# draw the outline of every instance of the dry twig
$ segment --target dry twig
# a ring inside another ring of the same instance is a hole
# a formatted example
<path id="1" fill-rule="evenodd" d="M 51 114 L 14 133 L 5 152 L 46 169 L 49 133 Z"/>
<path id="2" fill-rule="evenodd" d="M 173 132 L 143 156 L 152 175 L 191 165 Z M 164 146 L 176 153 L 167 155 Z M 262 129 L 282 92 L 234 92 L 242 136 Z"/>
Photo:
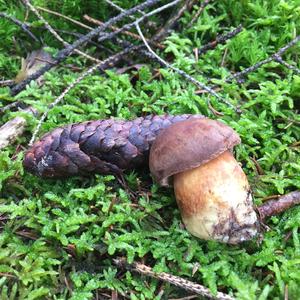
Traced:
<path id="1" fill-rule="evenodd" d="M 5 106 L 0 108 L 0 113 L 2 113 L 6 111 L 12 109 L 10 108 L 14 108 L 18 106 L 19 104 L 20 106 L 21 101 L 19 100 L 14 102 L 8 104 L 8 105 Z"/>
<path id="2" fill-rule="evenodd" d="M 77 38 L 80 38 L 84 36 L 84 34 L 76 32 L 69 31 L 63 30 L 62 30 L 55 28 L 55 31 L 60 33 L 73 36 Z M 111 54 L 113 54 L 113 51 L 104 46 L 103 45 L 96 42 L 92 40 L 91 40 L 86 43 L 90 43 L 90 44 L 95 46 L 99 49 L 103 50 L 110 53 Z M 93 29 L 92 26 L 91 29 Z"/>
<path id="3" fill-rule="evenodd" d="M 284 66 L 289 69 L 298 74 L 300 74 L 300 69 L 299 69 L 296 67 L 287 63 L 287 62 L 283 60 L 281 56 L 275 54 L 274 56 L 274 60 L 276 60 L 276 61 Z"/>
<path id="4" fill-rule="evenodd" d="M 223 293 L 217 292 L 215 296 L 211 293 L 209 289 L 199 284 L 189 281 L 178 276 L 172 275 L 168 273 L 163 272 L 159 273 L 154 272 L 151 268 L 143 264 L 137 263 L 127 264 L 124 259 L 114 259 L 114 263 L 119 267 L 125 268 L 131 271 L 137 272 L 141 274 L 155 278 L 163 281 L 168 282 L 183 289 L 196 293 L 201 296 L 206 297 L 210 299 L 227 300 L 234 300 L 235 298 Z"/>
<path id="5" fill-rule="evenodd" d="M 0 81 L 0 86 L 2 87 L 6 86 L 10 86 L 14 84 L 14 80 L 4 80 Z"/>
<path id="6" fill-rule="evenodd" d="M 106 4 L 107 3 L 112 7 L 121 12 L 122 12 L 126 11 L 119 6 L 113 2 L 109 0 L 105 0 Z M 146 14 L 141 10 L 139 10 L 137 11 L 143 15 Z M 132 19 L 136 19 L 132 16 L 128 16 Z"/>
<path id="7" fill-rule="evenodd" d="M 193 4 L 196 1 L 194 0 L 188 0 L 187 2 L 186 0 L 182 7 L 174 14 L 173 14 L 163 27 L 160 29 L 152 39 L 153 41 L 161 40 L 165 35 L 169 29 L 170 29 L 175 25 L 178 20 L 186 10 L 190 9 Z M 124 12 L 125 10 L 116 4 L 109 0 L 105 0 L 106 2 L 112 6 L 112 7 L 121 12 Z M 141 11 L 139 11 L 144 17 L 145 15 L 145 13 Z M 131 16 L 130 17 L 131 19 L 135 19 Z"/>
<path id="8" fill-rule="evenodd" d="M 171 298 L 168 300 L 189 300 L 194 299 L 200 297 L 197 295 L 190 295 L 192 296 L 188 296 L 179 298 Z"/>
<path id="9" fill-rule="evenodd" d="M 271 200 L 267 201 L 257 208 L 258 211 L 260 216 L 261 220 L 265 220 L 265 218 L 282 213 L 282 212 L 295 205 L 300 204 L 300 190 L 298 190 L 279 197 L 275 200 Z"/>
<path id="10" fill-rule="evenodd" d="M 17 25 L 21 27 L 22 30 L 28 34 L 31 38 L 37 42 L 39 42 L 39 39 L 29 30 L 29 26 L 25 23 L 22 22 L 14 17 L 10 16 L 3 12 L 0 12 L 0 17 L 3 17 L 10 20 Z"/>
<path id="11" fill-rule="evenodd" d="M 91 17 L 87 15 L 82 16 L 88 21 L 99 26 L 104 24 L 104 22 L 102 22 Z M 133 38 L 137 40 L 142 40 L 140 36 L 137 34 L 133 33 L 129 31 L 122 31 L 122 34 L 124 34 Z M 158 48 L 163 49 L 165 48 L 165 46 L 159 43 L 153 41 L 147 40 L 148 42 L 149 43 L 153 45 Z M 110 29 L 114 31 L 116 31 L 120 30 L 120 28 L 115 26 L 110 26 Z"/>
<path id="12" fill-rule="evenodd" d="M 90 30 L 94 29 L 85 24 L 71 18 L 67 16 L 57 12 L 43 7 L 37 6 L 36 8 L 39 10 L 46 12 L 50 14 L 58 16 L 67 20 L 77 25 L 89 30 Z"/>
<path id="13" fill-rule="evenodd" d="M 228 77 L 225 81 L 226 82 L 231 82 L 232 80 L 240 78 L 251 72 L 255 71 L 263 65 L 268 63 L 272 61 L 276 61 L 287 67 L 287 63 L 285 63 L 282 59 L 282 55 L 289 49 L 295 45 L 300 41 L 300 35 L 296 37 L 290 42 L 281 48 L 275 53 L 271 55 L 267 58 L 243 70 Z M 295 67 L 292 66 L 288 68 L 294 71 L 295 71 Z M 297 73 L 300 73 L 300 70 L 297 69 Z"/>
<path id="14" fill-rule="evenodd" d="M 136 26 L 136 23 L 139 23 L 149 17 L 168 8 L 173 6 L 179 3 L 181 1 L 179 0 L 175 0 L 160 7 L 148 13 L 144 14 L 143 15 L 143 16 L 131 23 L 126 24 L 117 30 L 105 35 L 101 35 L 98 39 L 98 42 L 103 41 L 108 39 L 112 39 L 114 37 L 118 34 L 124 31 L 124 30 L 128 30 L 133 27 Z M 125 13 L 126 11 L 122 12 Z"/>
<path id="15" fill-rule="evenodd" d="M 17 137 L 19 137 L 24 131 L 26 124 L 27 123 L 25 118 L 23 117 L 15 117 L 0 127 L 0 150 L 4 148 L 15 141 Z M 23 111 L 25 112 L 33 114 L 36 112 L 31 108 L 27 109 Z"/>
<path id="16" fill-rule="evenodd" d="M 242 25 L 239 25 L 239 26 L 230 32 L 222 35 L 217 36 L 215 40 L 205 45 L 198 50 L 198 55 L 201 55 L 205 53 L 209 50 L 214 49 L 217 45 L 221 44 L 225 44 L 227 40 L 232 38 L 242 31 L 243 29 Z"/>

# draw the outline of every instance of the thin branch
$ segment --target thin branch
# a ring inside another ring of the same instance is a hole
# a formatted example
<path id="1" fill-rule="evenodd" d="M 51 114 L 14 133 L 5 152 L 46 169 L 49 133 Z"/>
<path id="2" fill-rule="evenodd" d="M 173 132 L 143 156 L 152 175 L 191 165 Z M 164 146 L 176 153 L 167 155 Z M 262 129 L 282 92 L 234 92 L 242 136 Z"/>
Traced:
<path id="1" fill-rule="evenodd" d="M 171 298 L 168 300 L 189 300 L 194 299 L 200 297 L 197 295 L 190 295 L 192 296 L 188 296 L 179 298 Z"/>
<path id="2" fill-rule="evenodd" d="M 29 26 L 25 23 L 22 22 L 14 17 L 10 16 L 3 12 L 0 12 L 0 17 L 4 17 L 4 18 L 8 19 L 20 27 L 21 27 L 22 30 L 28 34 L 31 38 L 37 42 L 39 42 L 39 39 L 29 30 Z"/>
<path id="3" fill-rule="evenodd" d="M 205 90 L 218 99 L 222 101 L 235 110 L 237 109 L 230 103 L 224 99 L 219 95 L 212 89 L 204 84 L 200 82 L 193 77 L 189 75 L 183 71 L 171 65 L 167 62 L 164 60 L 153 51 L 147 42 L 140 28 L 138 20 L 136 23 L 136 27 L 138 32 L 142 38 L 143 41 L 148 50 L 161 64 L 170 69 L 176 72 L 183 77 L 197 86 L 197 87 Z"/>
<path id="4" fill-rule="evenodd" d="M 67 30 L 62 30 L 55 28 L 56 31 L 60 33 L 73 36 L 77 38 L 80 38 L 84 36 L 84 34 L 76 32 L 66 31 Z M 89 44 L 93 45 L 102 50 L 104 50 L 110 53 L 110 54 L 114 53 L 114 52 L 101 44 L 98 43 L 92 40 L 91 40 L 86 43 L 91 43 Z"/>
<path id="5" fill-rule="evenodd" d="M 296 67 L 287 63 L 288 62 L 284 61 L 280 55 L 275 54 L 274 56 L 274 60 L 281 64 L 287 68 L 298 74 L 300 74 L 300 69 L 299 69 Z"/>
<path id="6" fill-rule="evenodd" d="M 30 2 L 29 0 L 23 0 L 24 4 L 35 14 L 37 18 L 43 22 L 47 30 L 58 40 L 66 47 L 68 47 L 70 44 L 64 41 L 51 26 L 36 9 Z M 74 52 L 86 58 L 95 62 L 99 62 L 101 61 L 97 59 L 77 49 L 74 49 Z"/>
<path id="7" fill-rule="evenodd" d="M 12 86 L 14 84 L 14 80 L 1 80 L 0 83 L 1 88 L 2 87 L 7 86 Z"/>
<path id="8" fill-rule="evenodd" d="M 218 292 L 214 296 L 209 289 L 201 285 L 171 274 L 163 272 L 159 273 L 153 272 L 152 268 L 140 263 L 127 264 L 124 259 L 114 259 L 114 263 L 119 267 L 145 275 L 160 280 L 170 283 L 180 288 L 196 293 L 201 296 L 206 297 L 210 299 L 225 300 L 233 300 L 236 299 L 224 293 Z"/>
<path id="9" fill-rule="evenodd" d="M 14 278 L 14 279 L 18 280 L 18 277 L 15 275 L 8 273 L 4 272 L 0 272 L 0 274 L 1 278 L 6 277 L 10 278 Z"/>
<path id="10" fill-rule="evenodd" d="M 99 26 L 99 25 L 103 25 L 104 23 L 87 15 L 82 16 L 88 21 Z M 137 40 L 142 40 L 140 36 L 137 34 L 133 33 L 129 31 L 124 31 L 123 29 L 122 33 L 133 38 Z M 147 42 L 161 49 L 164 49 L 165 47 L 165 46 L 156 42 L 147 40 L 149 41 Z M 114 31 L 116 31 L 120 30 L 120 28 L 115 26 L 110 26 L 110 29 Z"/>
<path id="11" fill-rule="evenodd" d="M 275 200 L 271 200 L 267 201 L 258 207 L 257 207 L 260 217 L 262 221 L 267 217 L 268 217 L 279 214 L 292 207 L 296 205 L 300 204 L 300 190 L 296 190 L 298 191 L 295 191 L 279 197 Z"/>
<path id="12" fill-rule="evenodd" d="M 45 120 L 50 110 L 54 107 L 60 102 L 61 102 L 67 93 L 86 77 L 91 74 L 98 69 L 103 70 L 113 66 L 114 64 L 127 54 L 132 51 L 136 51 L 142 46 L 133 46 L 127 48 L 120 52 L 93 66 L 83 73 L 73 82 L 48 106 L 46 111 L 45 111 L 41 117 L 35 130 L 29 143 L 30 147 L 34 142 L 40 129 L 42 124 Z"/>
<path id="13" fill-rule="evenodd" d="M 245 75 L 254 71 L 261 67 L 263 65 L 268 63 L 272 61 L 273 59 L 272 57 L 268 57 L 268 58 L 259 62 L 254 65 L 247 68 L 241 71 L 229 76 L 225 81 L 226 82 L 230 82 L 235 79 L 237 79 L 241 77 L 244 77 Z"/>
<path id="14" fill-rule="evenodd" d="M 300 35 L 298 36 L 297 36 L 291 41 L 287 44 L 278 50 L 275 54 L 276 56 L 276 54 L 280 56 L 283 56 L 281 55 L 287 51 L 287 50 L 297 44 L 300 40 Z"/>
<path id="15" fill-rule="evenodd" d="M 23 117 L 19 116 L 10 120 L 0 127 L 0 150 L 11 144 L 20 136 L 21 136 L 25 129 L 25 127 L 27 123 L 26 119 Z M 36 112 L 35 110 L 31 108 L 27 108 L 27 109 L 23 111 L 31 114 L 35 114 Z"/>
<path id="16" fill-rule="evenodd" d="M 6 111 L 12 109 L 10 108 L 14 108 L 21 104 L 21 100 L 20 100 L 13 102 L 8 104 L 8 105 L 5 106 L 0 108 L 0 113 L 2 113 Z"/>
<path id="17" fill-rule="evenodd" d="M 57 12 L 43 7 L 37 6 L 36 8 L 39 10 L 46 12 L 50 14 L 58 16 L 67 20 L 77 25 L 89 30 L 92 30 L 93 28 L 85 24 L 71 18 L 67 16 Z"/>
<path id="18" fill-rule="evenodd" d="M 117 30 L 108 34 L 104 35 L 102 35 L 98 38 L 98 42 L 103 41 L 109 39 L 111 39 L 118 34 L 124 31 L 124 30 L 128 30 L 133 27 L 136 26 L 136 23 L 139 23 L 145 19 L 166 9 L 175 5 L 181 1 L 182 0 L 175 0 L 150 12 L 143 15 L 143 16 L 131 23 L 126 24 Z"/>
<path id="19" fill-rule="evenodd" d="M 124 12 L 126 10 L 109 0 L 104 0 L 106 3 L 110 5 L 118 11 L 120 12 Z M 156 27 L 156 23 L 154 22 L 152 22 L 148 20 L 147 23 L 148 26 L 149 24 L 149 27 Z M 138 10 L 138 14 L 139 13 L 144 16 L 146 13 L 144 11 L 140 10 Z M 129 19 L 136 20 L 136 17 L 135 17 L 131 15 L 127 17 L 131 18 Z"/>
<path id="20" fill-rule="evenodd" d="M 150 59 L 156 59 L 156 57 L 150 53 L 150 52 L 146 50 L 144 44 L 143 44 L 135 50 L 144 56 Z M 135 46 L 133 44 L 126 40 L 121 40 L 123 39 L 116 38 L 116 43 L 120 46 L 124 48 Z"/>
<path id="21" fill-rule="evenodd" d="M 26 123 L 26 119 L 22 117 L 16 117 L 11 120 L 7 122 L 3 125 L 0 128 L 0 150 L 13 143 L 16 139 L 18 137 L 23 133 Z"/>
<path id="22" fill-rule="evenodd" d="M 228 47 L 226 47 L 224 53 L 222 57 L 221 66 L 222 67 L 224 67 L 226 59 L 228 52 Z"/>
<path id="23" fill-rule="evenodd" d="M 60 63 L 68 56 L 77 48 L 94 37 L 98 35 L 115 23 L 133 14 L 139 10 L 142 10 L 156 4 L 163 0 L 148 0 L 143 3 L 123 12 L 107 21 L 105 24 L 94 29 L 84 36 L 75 41 L 74 43 L 58 52 L 55 58 L 55 63 L 46 65 L 37 72 L 32 75 L 25 80 L 21 82 L 11 89 L 11 95 L 15 95 L 24 89 L 29 82 L 38 78 L 51 69 L 53 65 L 57 65 Z"/>
<path id="24" fill-rule="evenodd" d="M 281 57 L 283 53 L 284 53 L 289 49 L 295 45 L 300 41 L 300 35 L 296 37 L 290 42 L 281 48 L 275 53 L 271 55 L 267 58 L 241 71 L 229 76 L 225 81 L 226 82 L 230 82 L 235 79 L 245 76 L 247 74 L 256 70 L 263 65 L 268 63 L 274 60 L 279 62 L 277 57 Z"/>
<path id="25" fill-rule="evenodd" d="M 222 35 L 217 36 L 215 40 L 205 45 L 198 50 L 198 55 L 202 55 L 208 51 L 209 50 L 214 49 L 217 45 L 221 44 L 225 44 L 227 40 L 232 38 L 241 32 L 243 29 L 242 25 L 239 25 L 239 26 L 230 32 L 227 33 Z"/>
<path id="26" fill-rule="evenodd" d="M 120 12 L 124 12 L 125 10 L 116 4 L 109 0 L 105 0 L 105 2 L 109 4 L 110 6 L 114 8 Z M 145 14 L 143 11 L 139 10 L 137 11 L 143 15 Z M 132 19 L 136 19 L 132 16 L 128 16 Z"/>

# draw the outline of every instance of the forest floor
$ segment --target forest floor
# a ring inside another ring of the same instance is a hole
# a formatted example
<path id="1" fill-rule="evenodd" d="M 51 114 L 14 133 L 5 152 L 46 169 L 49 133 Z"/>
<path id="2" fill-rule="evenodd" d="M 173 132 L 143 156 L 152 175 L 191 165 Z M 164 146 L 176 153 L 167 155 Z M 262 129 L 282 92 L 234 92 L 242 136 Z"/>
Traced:
<path id="1" fill-rule="evenodd" d="M 142 263 L 153 268 L 157 272 L 166 272 L 205 286 L 215 295 L 218 291 L 239 299 L 299 299 L 300 287 L 300 205 L 267 220 L 264 238 L 233 246 L 195 238 L 184 229 L 172 189 L 161 188 L 153 182 L 147 170 L 131 170 L 124 175 L 123 185 L 113 176 L 96 175 L 58 179 L 39 178 L 24 170 L 22 164 L 25 152 L 38 124 L 42 126 L 36 133 L 37 138 L 52 129 L 70 123 L 115 117 L 129 120 L 149 114 L 201 114 L 221 121 L 234 128 L 240 135 L 242 143 L 235 148 L 235 155 L 249 178 L 256 206 L 271 197 L 300 189 L 300 61 L 299 57 L 300 45 L 300 8 L 298 0 L 250 1 L 185 1 L 190 4 L 163 37 L 150 45 L 153 50 L 169 64 L 201 82 L 200 86 L 139 51 L 130 51 L 105 71 L 97 71 L 87 76 L 70 90 L 56 106 L 47 108 L 68 86 L 90 67 L 123 49 L 117 38 L 100 42 L 84 43 L 79 49 L 94 59 L 75 52 L 45 74 L 40 82 L 34 81 L 12 97 L 10 88 L 2 81 L 26 78 L 20 73 L 22 57 L 44 46 L 46 51 L 54 56 L 64 47 L 30 9 L 30 2 L 63 39 L 70 44 L 90 30 L 82 25 L 96 28 L 84 15 L 106 22 L 120 13 L 106 1 L 58 0 L 48 1 L 44 0 L 20 1 L 0 0 L 0 37 L 0 108 L 0 126 L 19 115 L 26 120 L 25 132 L 0 151 L 0 299 L 193 299 L 197 297 L 196 293 L 115 265 L 114 258 L 126 258 L 128 263 Z M 178 14 L 183 1 L 140 22 L 142 33 L 149 39 L 162 28 L 172 14 Z M 118 34 L 118 38 L 143 47 L 141 36 L 134 27 L 129 30 L 136 35 Z M 143 2 L 126 0 L 114 2 L 127 9 Z M 158 1 L 156 5 L 143 9 L 147 13 L 172 1 Z M 127 17 L 113 25 L 120 27 L 133 21 Z M 22 111 L 28 106 L 38 111 L 35 116 Z M 14 23 L 9 16 L 26 23 L 25 29 Z M 81 22 L 75 24 L 62 16 Z M 46 111 L 47 115 L 43 122 L 39 122 Z M 221 42 L 218 37 L 228 34 Z M 38 7 L 50 9 L 47 13 Z M 63 15 L 54 15 L 53 11 Z"/>

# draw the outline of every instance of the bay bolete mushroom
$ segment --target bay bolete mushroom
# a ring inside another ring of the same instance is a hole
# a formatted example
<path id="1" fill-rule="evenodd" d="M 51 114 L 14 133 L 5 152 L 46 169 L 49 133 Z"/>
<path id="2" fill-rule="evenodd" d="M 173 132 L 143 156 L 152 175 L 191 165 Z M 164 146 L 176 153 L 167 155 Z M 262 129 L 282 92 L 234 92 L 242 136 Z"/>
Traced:
<path id="1" fill-rule="evenodd" d="M 241 142 L 237 133 L 231 128 L 220 122 L 208 119 L 192 119 L 172 125 L 160 133 L 151 148 L 149 163 L 151 172 L 155 180 L 163 186 L 168 186 L 172 176 L 173 178 L 175 196 L 180 209 L 183 221 L 188 231 L 199 238 L 215 240 L 227 243 L 236 244 L 253 238 L 259 232 L 259 223 L 253 206 L 250 188 L 247 178 L 239 164 L 235 159 L 232 153 L 233 147 Z"/>

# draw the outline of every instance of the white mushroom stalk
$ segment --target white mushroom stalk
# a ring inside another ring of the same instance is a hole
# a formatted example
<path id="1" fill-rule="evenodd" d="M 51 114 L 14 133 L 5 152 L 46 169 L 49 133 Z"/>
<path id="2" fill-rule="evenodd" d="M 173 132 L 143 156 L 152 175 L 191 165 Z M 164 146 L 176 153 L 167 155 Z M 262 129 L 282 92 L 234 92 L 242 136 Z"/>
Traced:
<path id="1" fill-rule="evenodd" d="M 230 152 L 226 151 L 214 159 L 203 165 L 193 169 L 174 175 L 174 189 L 177 201 L 181 211 L 183 221 L 188 231 L 200 238 L 210 240 L 210 239 L 222 242 L 236 244 L 253 238 L 257 233 L 257 216 L 253 209 L 252 198 L 247 178 L 239 165 Z"/>

